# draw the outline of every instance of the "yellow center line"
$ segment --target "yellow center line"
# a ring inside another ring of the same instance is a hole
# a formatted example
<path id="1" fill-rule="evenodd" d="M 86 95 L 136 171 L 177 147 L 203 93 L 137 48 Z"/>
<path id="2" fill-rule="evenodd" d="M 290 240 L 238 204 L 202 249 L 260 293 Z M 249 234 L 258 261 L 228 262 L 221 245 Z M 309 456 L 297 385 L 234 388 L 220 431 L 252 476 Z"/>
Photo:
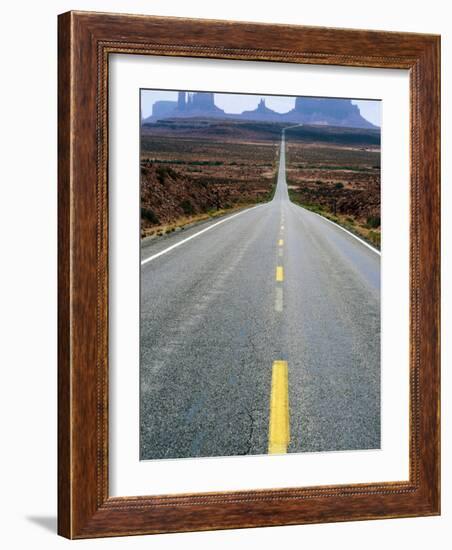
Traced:
<path id="1" fill-rule="evenodd" d="M 284 271 L 282 266 L 277 266 L 276 269 L 276 281 L 279 282 L 283 282 L 284 278 Z"/>
<path id="2" fill-rule="evenodd" d="M 279 246 L 283 246 L 284 242 L 284 241 L 283 239 L 279 239 L 278 244 Z"/>
<path id="3" fill-rule="evenodd" d="M 287 453 L 287 448 L 290 441 L 289 401 L 288 398 L 288 365 L 287 361 L 278 360 L 273 362 L 272 369 L 272 376 L 270 406 L 269 434 L 268 449 L 268 454 L 283 454 Z"/>

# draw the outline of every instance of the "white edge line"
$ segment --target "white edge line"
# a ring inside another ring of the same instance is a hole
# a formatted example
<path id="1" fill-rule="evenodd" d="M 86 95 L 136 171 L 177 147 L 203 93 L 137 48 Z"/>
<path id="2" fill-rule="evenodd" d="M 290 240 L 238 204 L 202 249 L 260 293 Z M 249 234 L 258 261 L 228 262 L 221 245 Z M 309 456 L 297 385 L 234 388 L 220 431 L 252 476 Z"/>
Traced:
<path id="1" fill-rule="evenodd" d="M 381 256 L 381 251 L 380 251 L 369 244 L 362 239 L 357 236 L 340 225 L 325 217 L 320 214 L 319 214 L 294 203 L 292 204 L 294 204 L 308 212 L 309 212 L 318 216 L 322 219 L 332 224 L 345 232 L 356 239 L 357 240 L 362 244 L 380 256 Z"/>
<path id="2" fill-rule="evenodd" d="M 231 220 L 236 217 L 240 215 L 260 207 L 267 205 L 269 203 L 264 203 L 248 208 L 228 217 L 225 218 L 209 226 L 186 238 L 151 256 L 141 261 L 141 266 L 180 246 L 200 235 L 227 221 Z"/>

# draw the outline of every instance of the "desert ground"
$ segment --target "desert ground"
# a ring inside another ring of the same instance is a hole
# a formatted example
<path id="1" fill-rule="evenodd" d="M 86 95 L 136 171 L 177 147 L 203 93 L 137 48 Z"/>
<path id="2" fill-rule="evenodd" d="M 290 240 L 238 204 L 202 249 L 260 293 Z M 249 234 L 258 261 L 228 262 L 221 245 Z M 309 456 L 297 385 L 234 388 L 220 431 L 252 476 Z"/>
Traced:
<path id="1" fill-rule="evenodd" d="M 287 136 L 287 180 L 291 200 L 336 222 L 362 237 L 378 248 L 380 244 L 380 147 L 367 142 L 355 144 L 308 142 L 291 140 L 289 130 Z"/>
<path id="2" fill-rule="evenodd" d="M 236 132 L 229 136 L 225 131 L 235 127 L 229 123 L 216 123 L 213 135 L 202 125 L 187 129 L 184 123 L 182 130 L 173 128 L 145 128 L 142 137 L 141 160 L 141 232 L 143 236 L 163 234 L 195 221 L 220 215 L 228 211 L 270 200 L 276 183 L 276 174 L 279 151 L 279 132 Z"/>
<path id="3" fill-rule="evenodd" d="M 279 152 L 280 134 L 285 125 L 277 123 L 244 122 L 203 120 L 173 120 L 143 126 L 141 138 L 141 237 L 157 236 L 172 232 L 198 221 L 221 215 L 232 210 L 271 200 L 275 189 Z M 286 130 L 287 178 L 290 200 L 318 213 L 345 227 L 379 248 L 380 244 L 380 135 L 378 130 L 364 130 L 315 126 L 297 126 Z"/>

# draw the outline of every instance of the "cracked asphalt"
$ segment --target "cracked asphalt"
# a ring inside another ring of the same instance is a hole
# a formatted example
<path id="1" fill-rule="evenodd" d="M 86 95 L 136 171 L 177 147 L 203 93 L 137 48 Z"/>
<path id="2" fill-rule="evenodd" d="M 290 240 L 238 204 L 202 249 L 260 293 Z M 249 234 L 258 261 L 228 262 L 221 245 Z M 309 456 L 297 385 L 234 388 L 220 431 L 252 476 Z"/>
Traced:
<path id="1" fill-rule="evenodd" d="M 290 430 L 291 436 L 287 452 L 306 452 L 380 448 L 380 256 L 344 231 L 315 214 L 290 202 L 286 185 L 284 144 L 283 140 L 277 187 L 273 201 L 235 216 L 141 266 L 140 459 L 153 459 L 261 454 L 268 453 L 270 396 L 273 360 L 288 361 L 288 387 Z M 149 258 L 220 221 L 216 219 L 142 244 L 142 259 Z M 275 283 L 276 265 L 284 267 L 284 282 Z"/>

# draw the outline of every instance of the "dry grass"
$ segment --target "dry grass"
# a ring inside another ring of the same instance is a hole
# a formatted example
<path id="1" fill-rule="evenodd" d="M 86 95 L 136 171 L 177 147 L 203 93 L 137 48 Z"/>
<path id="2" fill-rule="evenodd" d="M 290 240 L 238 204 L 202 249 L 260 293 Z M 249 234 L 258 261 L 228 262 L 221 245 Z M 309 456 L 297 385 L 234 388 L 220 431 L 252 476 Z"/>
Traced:
<path id="1" fill-rule="evenodd" d="M 172 223 L 162 224 L 142 229 L 141 236 L 143 238 L 160 236 L 171 233 L 178 230 L 184 230 L 191 226 L 204 221 L 217 218 L 227 214 L 231 214 L 232 212 L 241 210 L 250 206 L 249 204 L 237 204 L 230 208 L 211 211 L 205 213 L 188 216 L 184 216 L 179 218 Z"/>

